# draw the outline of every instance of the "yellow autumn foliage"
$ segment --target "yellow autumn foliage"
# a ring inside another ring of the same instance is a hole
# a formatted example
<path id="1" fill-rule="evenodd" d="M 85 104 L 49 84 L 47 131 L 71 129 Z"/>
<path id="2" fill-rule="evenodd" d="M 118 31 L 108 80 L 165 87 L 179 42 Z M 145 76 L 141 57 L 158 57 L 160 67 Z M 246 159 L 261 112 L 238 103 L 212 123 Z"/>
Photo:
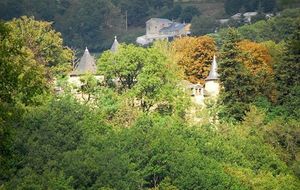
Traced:
<path id="1" fill-rule="evenodd" d="M 247 40 L 242 40 L 238 45 L 240 49 L 243 53 L 241 58 L 240 56 L 240 58 L 246 67 L 246 68 L 250 70 L 251 73 L 255 75 L 256 74 L 260 72 L 268 72 L 266 73 L 271 74 L 273 73 L 272 62 L 272 58 L 267 47 L 263 44 L 262 43 L 258 43 Z"/>
<path id="2" fill-rule="evenodd" d="M 257 91 L 260 93 L 267 96 L 272 102 L 275 102 L 277 98 L 277 92 L 275 86 L 273 65 L 272 57 L 266 45 L 262 43 L 259 43 L 247 40 L 243 40 L 238 43 L 239 48 L 242 52 L 239 58 L 244 64 L 244 65 L 257 80 L 257 85 L 256 83 Z"/>

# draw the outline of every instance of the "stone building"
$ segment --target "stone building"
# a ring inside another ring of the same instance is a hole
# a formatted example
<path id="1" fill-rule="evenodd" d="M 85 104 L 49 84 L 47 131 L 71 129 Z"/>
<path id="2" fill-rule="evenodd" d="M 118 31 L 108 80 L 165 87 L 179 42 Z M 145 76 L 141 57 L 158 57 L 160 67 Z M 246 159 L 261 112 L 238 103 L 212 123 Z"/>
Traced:
<path id="1" fill-rule="evenodd" d="M 217 97 L 220 91 L 219 75 L 217 71 L 217 63 L 215 55 L 214 54 L 213 61 L 211 67 L 211 68 L 210 72 L 208 76 L 205 80 L 205 94 L 206 96 L 210 96 Z"/>
<path id="2" fill-rule="evenodd" d="M 161 40 L 165 39 L 170 40 L 176 37 L 186 36 L 190 34 L 190 24 L 181 23 L 170 21 L 169 19 L 157 18 L 150 18 L 146 23 L 146 35 L 141 36 L 136 39 L 136 42 L 141 45 L 146 45 L 156 40 Z"/>
<path id="3" fill-rule="evenodd" d="M 159 34 L 161 29 L 171 26 L 174 23 L 168 19 L 156 18 L 153 18 L 149 19 L 146 23 L 146 35 L 157 35 Z"/>

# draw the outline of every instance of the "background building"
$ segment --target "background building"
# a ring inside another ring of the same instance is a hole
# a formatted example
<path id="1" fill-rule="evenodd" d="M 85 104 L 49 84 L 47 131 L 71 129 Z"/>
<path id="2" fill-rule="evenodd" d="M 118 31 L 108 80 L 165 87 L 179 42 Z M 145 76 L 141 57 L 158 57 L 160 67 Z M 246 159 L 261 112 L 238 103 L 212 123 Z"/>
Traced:
<path id="1" fill-rule="evenodd" d="M 141 45 L 146 45 L 156 40 L 161 40 L 165 39 L 169 40 L 174 38 L 177 37 L 186 36 L 190 34 L 190 24 L 181 23 L 170 21 L 169 19 L 157 18 L 152 18 L 146 22 L 146 35 L 141 36 L 136 39 L 136 42 Z"/>

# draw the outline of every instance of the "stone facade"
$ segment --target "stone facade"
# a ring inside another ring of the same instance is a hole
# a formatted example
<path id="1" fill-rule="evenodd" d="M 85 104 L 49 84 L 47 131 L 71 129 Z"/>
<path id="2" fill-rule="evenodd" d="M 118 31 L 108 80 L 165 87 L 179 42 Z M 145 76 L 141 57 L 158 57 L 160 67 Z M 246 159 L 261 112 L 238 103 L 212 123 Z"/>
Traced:
<path id="1" fill-rule="evenodd" d="M 151 18 L 153 19 L 148 20 L 146 23 L 146 35 L 156 35 L 160 34 L 160 30 L 167 27 L 171 26 L 173 22 L 167 19 Z"/>
<path id="2" fill-rule="evenodd" d="M 179 37 L 189 35 L 190 33 L 190 24 L 180 23 L 171 21 L 167 19 L 157 18 L 152 18 L 146 22 L 146 35 L 141 36 L 136 39 L 136 42 L 141 45 L 146 45 L 156 40 L 160 40 L 167 39 L 167 40 L 172 39 L 175 37 Z"/>
<path id="3" fill-rule="evenodd" d="M 206 96 L 217 97 L 220 91 L 220 86 L 219 81 L 206 81 L 205 84 L 205 88 Z"/>

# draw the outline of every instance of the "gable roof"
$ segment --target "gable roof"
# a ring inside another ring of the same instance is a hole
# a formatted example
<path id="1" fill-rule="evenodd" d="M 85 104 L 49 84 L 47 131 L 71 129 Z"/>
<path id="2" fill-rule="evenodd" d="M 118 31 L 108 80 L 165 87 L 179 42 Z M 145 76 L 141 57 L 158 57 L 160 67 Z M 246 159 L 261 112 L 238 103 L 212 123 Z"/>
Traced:
<path id="1" fill-rule="evenodd" d="M 167 32 L 172 32 L 178 30 L 180 30 L 184 28 L 186 24 L 174 22 L 175 23 L 173 23 L 169 26 L 161 29 L 160 32 L 166 33 Z"/>
<path id="2" fill-rule="evenodd" d="M 84 53 L 80 60 L 80 61 L 76 66 L 72 73 L 69 75 L 73 76 L 87 74 L 87 73 L 96 74 L 97 68 L 96 66 L 94 57 L 90 55 L 90 54 L 87 48 L 86 48 Z"/>

